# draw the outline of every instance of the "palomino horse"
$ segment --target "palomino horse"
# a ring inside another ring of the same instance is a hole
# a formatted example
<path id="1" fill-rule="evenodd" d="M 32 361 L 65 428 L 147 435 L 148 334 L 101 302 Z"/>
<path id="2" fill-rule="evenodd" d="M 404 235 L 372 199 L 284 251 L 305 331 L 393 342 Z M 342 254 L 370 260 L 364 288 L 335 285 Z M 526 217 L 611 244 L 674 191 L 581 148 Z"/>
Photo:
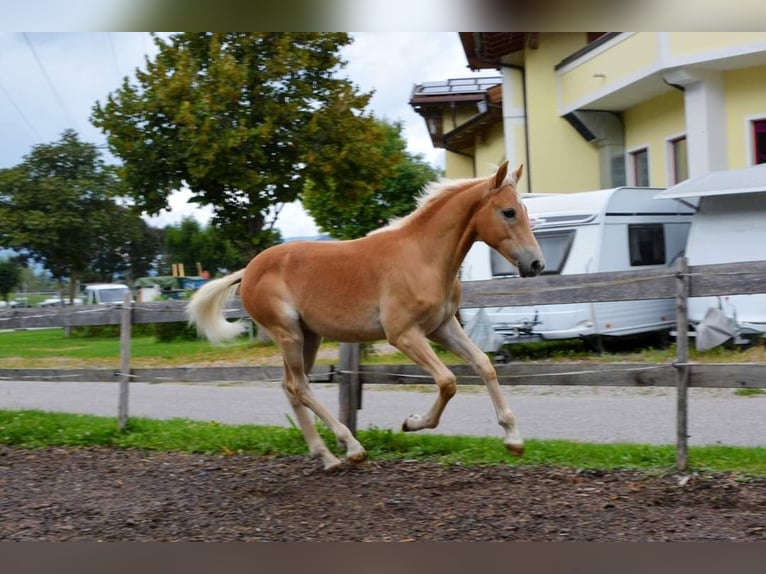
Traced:
<path id="1" fill-rule="evenodd" d="M 190 320 L 213 343 L 239 336 L 245 326 L 225 320 L 223 309 L 238 287 L 244 309 L 278 344 L 284 363 L 283 386 L 313 456 L 321 458 L 326 471 L 337 467 L 342 463 L 327 447 L 316 430 L 309 410 L 319 417 L 335 435 L 340 446 L 345 447 L 347 461 L 356 462 L 365 459 L 366 451 L 345 425 L 316 400 L 307 380 L 323 337 L 344 343 L 386 339 L 433 376 L 438 387 L 438 397 L 426 415 L 411 415 L 402 423 L 405 432 L 436 427 L 447 403 L 456 392 L 456 377 L 436 356 L 427 340 L 435 341 L 471 363 L 487 387 L 505 436 L 504 442 L 510 453 L 522 455 L 524 442 L 516 428 L 514 416 L 506 402 L 490 360 L 467 336 L 455 316 L 462 296 L 458 270 L 471 245 L 478 239 L 490 245 L 516 266 L 523 277 L 537 275 L 544 269 L 544 260 L 528 220 L 526 209 L 515 189 L 523 166 L 507 177 L 507 160 L 491 177 L 434 184 L 426 190 L 416 211 L 360 239 L 336 242 L 292 242 L 271 247 L 254 257 L 246 268 L 204 285 L 192 298 L 187 309 Z"/>

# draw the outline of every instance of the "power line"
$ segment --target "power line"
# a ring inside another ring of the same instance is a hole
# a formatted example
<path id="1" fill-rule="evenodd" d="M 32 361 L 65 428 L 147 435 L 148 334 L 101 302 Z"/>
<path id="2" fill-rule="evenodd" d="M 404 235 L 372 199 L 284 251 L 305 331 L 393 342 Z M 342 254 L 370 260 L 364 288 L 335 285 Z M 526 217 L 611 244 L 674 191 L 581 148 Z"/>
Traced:
<path id="1" fill-rule="evenodd" d="M 22 34 L 39 67 L 41 72 L 56 100 L 67 118 L 71 127 L 76 128 L 78 123 L 74 121 L 73 117 L 69 112 L 64 102 L 46 70 L 27 33 L 25 32 Z"/>
<path id="2" fill-rule="evenodd" d="M 118 62 L 115 48 L 112 33 L 110 32 L 105 32 L 114 69 L 117 78 L 119 86 L 121 79 L 120 68 Z"/>
<path id="3" fill-rule="evenodd" d="M 13 107 L 21 118 L 26 126 L 33 134 L 38 142 L 42 142 L 42 138 L 39 133 L 15 101 L 11 95 L 0 81 L 0 91 L 2 91 L 10 102 Z"/>

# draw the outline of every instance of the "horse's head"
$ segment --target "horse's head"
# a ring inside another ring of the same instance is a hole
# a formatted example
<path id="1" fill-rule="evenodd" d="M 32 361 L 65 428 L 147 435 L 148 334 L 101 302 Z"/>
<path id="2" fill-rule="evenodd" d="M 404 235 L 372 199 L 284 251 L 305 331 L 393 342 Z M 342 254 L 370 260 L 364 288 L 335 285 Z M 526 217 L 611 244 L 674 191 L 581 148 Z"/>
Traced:
<path id="1" fill-rule="evenodd" d="M 479 238 L 501 254 L 518 269 L 522 277 L 539 275 L 544 269 L 544 258 L 530 225 L 526 208 L 515 188 L 522 172 L 522 165 L 508 177 L 508 164 L 506 160 L 498 169 L 496 173 L 487 180 L 488 189 L 483 203 L 475 217 L 476 231 Z"/>

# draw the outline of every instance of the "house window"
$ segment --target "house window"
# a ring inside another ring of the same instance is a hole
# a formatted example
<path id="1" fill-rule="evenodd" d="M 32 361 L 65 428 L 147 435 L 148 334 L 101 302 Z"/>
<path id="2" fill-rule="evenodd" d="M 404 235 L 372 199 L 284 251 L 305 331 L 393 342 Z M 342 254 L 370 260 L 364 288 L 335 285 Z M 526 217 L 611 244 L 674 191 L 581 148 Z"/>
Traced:
<path id="1" fill-rule="evenodd" d="M 630 153 L 631 166 L 633 182 L 633 185 L 638 186 L 645 187 L 649 186 L 648 150 L 647 147 Z"/>
<path id="2" fill-rule="evenodd" d="M 666 260 L 665 249 L 664 228 L 663 224 L 629 224 L 628 229 L 629 246 L 630 266 L 656 265 L 665 264 Z"/>
<path id="3" fill-rule="evenodd" d="M 766 163 L 766 119 L 758 120 L 752 122 L 753 127 L 754 155 L 754 162 L 757 164 Z"/>
<path id="4" fill-rule="evenodd" d="M 676 184 L 688 179 L 688 166 L 687 141 L 685 136 L 678 137 L 669 141 L 670 151 L 670 159 L 672 170 L 672 179 L 671 184 Z"/>

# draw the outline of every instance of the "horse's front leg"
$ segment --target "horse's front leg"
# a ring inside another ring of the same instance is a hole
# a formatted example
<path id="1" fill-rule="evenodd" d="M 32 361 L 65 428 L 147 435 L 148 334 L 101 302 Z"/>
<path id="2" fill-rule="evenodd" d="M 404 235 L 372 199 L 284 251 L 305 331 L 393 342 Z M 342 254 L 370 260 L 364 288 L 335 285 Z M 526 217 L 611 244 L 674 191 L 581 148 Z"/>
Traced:
<path id="1" fill-rule="evenodd" d="M 523 440 L 516 426 L 515 417 L 507 403 L 500 387 L 495 370 L 487 355 L 483 352 L 472 342 L 459 323 L 457 318 L 453 317 L 428 337 L 432 340 L 442 345 L 455 354 L 470 362 L 485 384 L 496 411 L 498 422 L 505 432 L 504 444 L 511 453 L 517 456 L 522 456 L 524 449 Z"/>
<path id="2" fill-rule="evenodd" d="M 433 350 L 424 334 L 418 330 L 413 328 L 395 337 L 389 337 L 389 342 L 395 346 L 416 363 L 427 371 L 434 379 L 439 391 L 438 397 L 429 411 L 424 416 L 413 414 L 406 418 L 402 426 L 403 431 L 415 431 L 427 428 L 435 428 L 438 424 L 442 413 L 448 402 L 456 392 L 456 376 L 439 359 Z"/>

